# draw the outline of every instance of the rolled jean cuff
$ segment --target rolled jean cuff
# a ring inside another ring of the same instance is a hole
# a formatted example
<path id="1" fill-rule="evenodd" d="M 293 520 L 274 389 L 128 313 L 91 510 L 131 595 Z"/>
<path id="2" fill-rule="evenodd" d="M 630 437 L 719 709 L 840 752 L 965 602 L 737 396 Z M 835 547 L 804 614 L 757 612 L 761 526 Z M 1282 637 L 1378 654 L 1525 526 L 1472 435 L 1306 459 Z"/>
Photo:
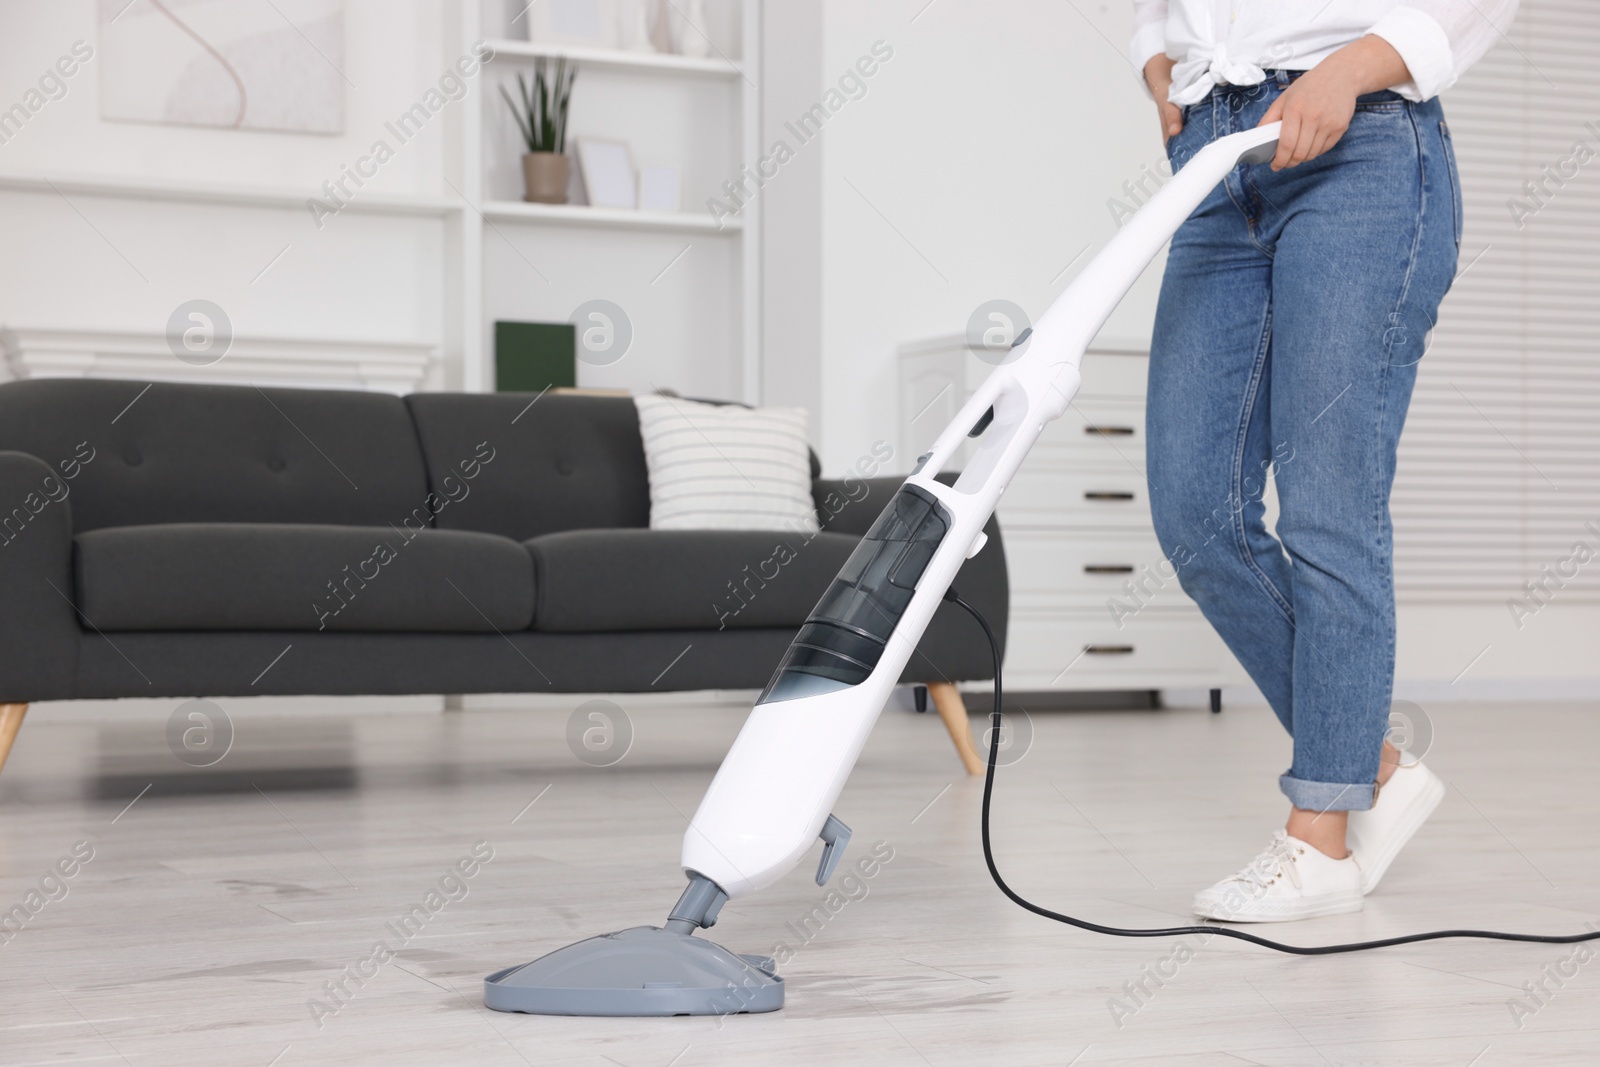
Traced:
<path id="1" fill-rule="evenodd" d="M 1329 783 L 1299 779 L 1285 773 L 1280 778 L 1280 788 L 1296 808 L 1317 812 L 1336 811 L 1363 811 L 1371 808 L 1375 799 L 1376 783 L 1349 784 Z"/>

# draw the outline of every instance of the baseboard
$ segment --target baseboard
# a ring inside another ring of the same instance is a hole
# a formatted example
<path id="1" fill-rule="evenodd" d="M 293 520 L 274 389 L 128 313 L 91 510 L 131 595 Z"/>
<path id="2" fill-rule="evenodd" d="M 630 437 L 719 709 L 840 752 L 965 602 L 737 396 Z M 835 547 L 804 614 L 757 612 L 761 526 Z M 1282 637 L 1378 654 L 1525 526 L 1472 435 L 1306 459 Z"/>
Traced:
<path id="1" fill-rule="evenodd" d="M 225 697 L 209 698 L 231 715 L 264 717 L 327 716 L 363 717 L 491 710 L 570 711 L 583 701 L 603 697 L 630 708 L 659 708 L 723 706 L 750 708 L 760 693 L 756 690 L 710 690 L 618 694 L 596 693 L 537 693 L 385 696 Z M 84 722 L 165 720 L 185 699 L 181 698 L 130 698 L 113 700 L 44 701 L 31 705 L 30 721 Z"/>
<path id="2" fill-rule="evenodd" d="M 586 700 L 604 698 L 629 708 L 653 708 L 726 706 L 751 707 L 759 695 L 759 690 L 710 690 L 649 693 L 546 693 L 468 694 L 446 698 L 446 707 L 452 711 L 509 710 L 545 710 L 570 711 Z"/>
<path id="3" fill-rule="evenodd" d="M 1549 703 L 1600 702 L 1600 678 L 1489 679 L 1473 680 L 1464 678 L 1454 682 L 1447 679 L 1398 679 L 1394 685 L 1393 698 L 1423 705 L 1454 703 Z M 1208 707 L 1208 691 L 1201 689 L 1168 689 L 1163 691 L 1163 706 L 1175 708 Z M 1265 697 L 1252 685 L 1223 687 L 1223 706 L 1266 706 Z"/>
<path id="4" fill-rule="evenodd" d="M 1525 702 L 1600 702 L 1600 678 L 1569 677 L 1534 679 L 1497 678 L 1474 680 L 1464 678 L 1458 681 L 1417 679 L 1396 682 L 1394 697 L 1419 703 L 1474 702 L 1510 703 Z"/>
<path id="5" fill-rule="evenodd" d="M 439 695 L 408 695 L 404 696 L 278 696 L 209 698 L 232 716 L 285 717 L 308 716 L 334 716 L 363 717 L 393 715 L 438 714 L 444 710 L 445 698 Z M 129 698 L 112 700 L 43 701 L 32 705 L 29 712 L 30 721 L 84 722 L 166 720 L 185 699 L 179 698 Z"/>
<path id="6" fill-rule="evenodd" d="M 231 715 L 270 717 L 321 716 L 369 717 L 391 715 L 438 714 L 447 711 L 522 710 L 569 711 L 585 700 L 604 697 L 631 708 L 751 707 L 759 694 L 757 690 L 709 690 L 628 694 L 580 693 L 542 694 L 538 693 L 382 696 L 276 696 L 212 698 Z M 1560 678 L 1556 679 L 1402 680 L 1395 683 L 1394 698 L 1423 704 L 1434 703 L 1600 702 L 1600 678 Z M 29 711 L 30 721 L 75 722 L 165 720 L 183 700 L 178 698 L 132 698 L 115 700 L 38 701 Z M 1125 694 L 1052 694 L 1032 695 L 1040 707 L 1133 707 L 1136 699 L 1111 699 Z M 1162 688 L 1162 706 L 1169 708 L 1208 708 L 1209 692 L 1205 688 Z M 1265 699 L 1253 685 L 1224 687 L 1223 706 L 1265 706 Z M 911 709 L 911 686 L 901 686 L 890 696 L 890 708 Z M 989 691 L 987 682 L 962 686 L 969 695 Z M 1146 690 L 1129 691 L 1141 701 Z"/>

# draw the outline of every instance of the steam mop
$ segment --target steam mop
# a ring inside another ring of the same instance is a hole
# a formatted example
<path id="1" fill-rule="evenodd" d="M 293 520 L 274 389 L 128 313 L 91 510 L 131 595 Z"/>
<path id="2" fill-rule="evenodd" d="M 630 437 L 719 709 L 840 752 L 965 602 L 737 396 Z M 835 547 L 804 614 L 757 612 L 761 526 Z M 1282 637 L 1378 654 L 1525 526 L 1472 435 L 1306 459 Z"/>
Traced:
<path id="1" fill-rule="evenodd" d="M 685 834 L 681 859 L 689 884 L 661 927 L 641 926 L 587 939 L 485 978 L 485 1006 L 500 1011 L 589 1016 L 662 1016 L 774 1011 L 783 1005 L 784 987 L 772 958 L 737 954 L 693 933 L 713 925 L 724 902 L 770 886 L 790 871 L 819 837 L 824 844 L 815 882 L 826 885 L 850 838 L 850 829 L 831 811 L 890 693 L 963 561 L 984 548 L 983 526 L 1045 425 L 1063 414 L 1080 386 L 1079 365 L 1086 347 L 1143 270 L 1214 186 L 1239 164 L 1268 162 L 1277 148 L 1278 123 L 1220 138 L 1195 154 L 1115 235 L 1042 316 L 1026 339 L 971 397 L 888 503 L 801 628 L 724 759 Z M 934 480 L 969 435 L 979 439 L 975 452 L 952 486 Z"/>

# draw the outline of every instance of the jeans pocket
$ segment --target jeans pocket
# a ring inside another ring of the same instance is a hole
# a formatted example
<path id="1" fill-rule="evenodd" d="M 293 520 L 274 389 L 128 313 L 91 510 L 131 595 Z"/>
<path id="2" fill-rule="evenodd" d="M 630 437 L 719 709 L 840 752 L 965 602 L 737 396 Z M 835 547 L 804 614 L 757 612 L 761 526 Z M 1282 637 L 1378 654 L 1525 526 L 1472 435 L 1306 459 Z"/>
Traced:
<path id="1" fill-rule="evenodd" d="M 1451 193 L 1453 232 L 1458 253 L 1461 244 L 1464 221 L 1463 204 L 1459 177 L 1452 139 L 1447 122 L 1440 119 L 1439 126 L 1445 164 Z"/>
<path id="2" fill-rule="evenodd" d="M 1355 111 L 1365 113 L 1398 113 L 1403 110 L 1406 101 L 1399 94 L 1391 90 L 1384 90 L 1364 95 L 1357 98 Z"/>
<path id="3" fill-rule="evenodd" d="M 1179 132 L 1164 139 L 1164 149 L 1169 166 L 1168 170 L 1169 174 L 1175 174 L 1187 159 L 1190 152 L 1182 151 L 1182 143 L 1191 129 L 1191 115 L 1194 110 L 1194 105 L 1186 105 L 1181 108 L 1181 126 Z"/>

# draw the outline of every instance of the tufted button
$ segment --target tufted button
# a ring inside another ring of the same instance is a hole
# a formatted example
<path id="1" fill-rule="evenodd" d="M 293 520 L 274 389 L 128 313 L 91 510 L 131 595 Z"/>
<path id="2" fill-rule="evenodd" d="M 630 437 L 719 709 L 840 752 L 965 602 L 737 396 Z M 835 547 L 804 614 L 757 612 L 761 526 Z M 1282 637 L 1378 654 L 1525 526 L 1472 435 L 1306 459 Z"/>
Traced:
<path id="1" fill-rule="evenodd" d="M 576 464 L 568 451 L 563 447 L 558 453 L 556 459 L 556 468 L 559 473 L 564 476 L 569 476 L 573 474 L 576 468 Z"/>
<path id="2" fill-rule="evenodd" d="M 275 473 L 283 471 L 286 466 L 285 462 L 280 456 L 274 455 L 267 459 L 266 465 L 269 470 Z"/>
<path id="3" fill-rule="evenodd" d="M 142 462 L 142 455 L 140 451 L 136 446 L 130 445 L 123 451 L 123 459 L 128 466 L 139 466 Z"/>

